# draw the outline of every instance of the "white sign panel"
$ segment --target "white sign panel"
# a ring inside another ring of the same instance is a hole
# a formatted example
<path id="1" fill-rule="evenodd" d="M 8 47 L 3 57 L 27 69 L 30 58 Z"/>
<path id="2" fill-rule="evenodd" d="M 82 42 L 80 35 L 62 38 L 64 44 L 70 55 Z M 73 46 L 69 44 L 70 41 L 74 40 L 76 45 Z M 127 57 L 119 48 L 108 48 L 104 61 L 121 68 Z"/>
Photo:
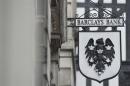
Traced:
<path id="1" fill-rule="evenodd" d="M 114 78 L 119 72 L 121 64 L 121 33 L 120 31 L 114 32 L 106 31 L 108 32 L 102 32 L 93 31 L 89 32 L 79 32 L 79 64 L 80 72 L 86 77 L 97 81 L 100 82 L 105 81 L 103 80 Z"/>

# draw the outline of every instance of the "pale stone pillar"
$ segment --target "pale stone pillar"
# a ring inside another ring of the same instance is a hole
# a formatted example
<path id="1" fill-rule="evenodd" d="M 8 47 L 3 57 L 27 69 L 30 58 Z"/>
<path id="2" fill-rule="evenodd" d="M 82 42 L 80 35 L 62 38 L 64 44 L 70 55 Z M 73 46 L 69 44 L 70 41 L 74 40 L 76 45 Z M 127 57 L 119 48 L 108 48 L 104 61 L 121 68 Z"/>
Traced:
<path id="1" fill-rule="evenodd" d="M 58 86 L 74 86 L 74 75 L 73 77 L 74 73 L 73 66 L 73 60 L 72 62 L 73 56 L 74 44 L 73 29 L 74 28 L 69 27 L 65 28 L 67 29 L 67 34 L 66 38 L 67 36 L 67 40 L 66 42 L 62 44 L 61 49 L 59 49 L 59 57 L 60 55 L 59 60 L 59 71 L 60 69 L 59 73 L 58 82 Z M 75 0 L 67 0 L 67 18 L 74 18 L 75 12 L 74 7 L 75 9 Z"/>
<path id="2" fill-rule="evenodd" d="M 60 55 L 59 60 L 59 71 L 60 69 L 59 73 L 58 82 L 58 86 L 73 86 L 74 83 L 73 82 L 74 78 L 73 80 L 73 62 L 72 64 L 73 52 L 72 54 L 73 51 L 72 46 L 73 48 L 73 43 L 69 42 L 71 43 L 67 42 L 70 44 L 67 44 L 63 45 L 61 49 L 60 48 L 59 57 Z"/>
<path id="3" fill-rule="evenodd" d="M 47 9 L 48 7 L 47 12 L 48 12 L 47 15 L 48 15 L 47 18 L 48 22 L 47 20 L 47 28 L 48 32 L 47 41 L 47 76 L 48 82 L 48 86 L 51 86 L 51 75 L 50 77 L 51 69 L 51 48 L 50 50 L 51 46 L 50 48 L 51 38 L 51 6 L 50 8 L 51 4 L 51 0 L 47 0 Z"/>
<path id="4" fill-rule="evenodd" d="M 41 81 L 39 78 L 39 73 L 41 62 L 39 54 L 39 41 L 36 39 L 39 39 L 39 34 L 38 36 L 39 30 L 36 25 L 36 11 L 35 6 L 36 8 L 36 2 L 33 0 L 0 0 L 0 43 L 0 51 L 3 50 L 0 53 L 0 86 L 41 86 L 39 82 Z"/>

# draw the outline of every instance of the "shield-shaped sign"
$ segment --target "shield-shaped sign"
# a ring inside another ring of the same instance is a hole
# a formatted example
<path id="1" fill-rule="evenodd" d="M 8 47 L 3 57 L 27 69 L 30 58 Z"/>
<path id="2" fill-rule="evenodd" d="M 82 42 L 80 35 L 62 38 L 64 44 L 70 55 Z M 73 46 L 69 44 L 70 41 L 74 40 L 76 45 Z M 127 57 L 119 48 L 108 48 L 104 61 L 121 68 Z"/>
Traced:
<path id="1" fill-rule="evenodd" d="M 79 32 L 79 67 L 81 74 L 82 74 L 86 77 L 97 81 L 99 82 L 103 82 L 102 81 L 114 78 L 119 72 L 121 65 L 121 32 L 119 31 L 114 32 L 110 31 L 100 32 L 95 31 L 85 32 L 81 32 L 83 31 Z"/>

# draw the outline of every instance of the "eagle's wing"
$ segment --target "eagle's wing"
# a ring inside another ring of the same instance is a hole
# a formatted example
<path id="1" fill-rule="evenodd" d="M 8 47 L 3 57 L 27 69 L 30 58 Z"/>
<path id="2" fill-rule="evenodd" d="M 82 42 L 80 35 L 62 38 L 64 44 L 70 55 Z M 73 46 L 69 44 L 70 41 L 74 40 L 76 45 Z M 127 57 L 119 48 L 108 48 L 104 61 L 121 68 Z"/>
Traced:
<path id="1" fill-rule="evenodd" d="M 85 55 L 86 53 L 86 58 L 90 58 L 95 56 L 95 47 L 94 50 L 90 50 L 89 48 L 90 47 L 86 48 Z"/>
<path id="2" fill-rule="evenodd" d="M 112 61 L 113 58 L 115 58 L 114 53 L 115 55 L 115 51 L 113 47 L 109 50 L 105 49 L 104 52 L 104 57 L 105 55 L 107 59 L 108 58 Z"/>
<path id="3" fill-rule="evenodd" d="M 85 49 L 86 58 L 91 57 L 93 57 L 95 55 L 95 51 L 94 40 L 92 39 L 90 39 L 85 47 L 86 51 Z"/>
<path id="4" fill-rule="evenodd" d="M 95 52 L 94 40 L 92 39 L 90 39 L 85 47 L 86 50 L 85 51 L 86 58 L 88 58 L 88 62 L 91 67 L 94 62 Z"/>
<path id="5" fill-rule="evenodd" d="M 105 57 L 106 63 L 109 65 L 111 65 L 111 63 L 115 57 L 114 55 L 115 55 L 114 45 L 113 44 L 111 40 L 109 39 L 107 39 L 106 42 L 105 48 L 103 54 Z"/>

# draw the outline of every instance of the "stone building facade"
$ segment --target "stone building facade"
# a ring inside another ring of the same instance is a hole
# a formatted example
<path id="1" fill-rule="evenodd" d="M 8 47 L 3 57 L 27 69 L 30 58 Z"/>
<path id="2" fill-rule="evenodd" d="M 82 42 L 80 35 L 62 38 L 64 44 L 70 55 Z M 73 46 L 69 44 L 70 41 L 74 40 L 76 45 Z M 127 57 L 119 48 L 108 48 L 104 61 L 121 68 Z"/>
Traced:
<path id="1" fill-rule="evenodd" d="M 95 86 L 124 86 L 124 84 L 127 86 L 129 85 L 129 82 L 126 80 L 129 80 L 129 58 L 128 59 L 129 54 L 127 52 L 126 57 L 123 58 L 122 67 L 121 71 L 119 75 L 113 79 L 108 81 L 104 81 L 104 82 L 100 84 L 92 80 L 84 78 L 80 73 L 78 69 L 78 56 L 77 52 L 78 46 L 77 48 L 78 43 L 77 36 L 78 38 L 77 28 L 67 27 L 67 18 L 74 18 L 76 17 L 75 13 L 76 14 L 78 10 L 82 10 L 83 9 L 77 9 L 79 5 L 80 8 L 81 8 L 85 5 L 77 4 L 77 2 L 82 2 L 86 1 L 86 3 L 85 3 L 86 5 L 89 0 L 62 0 L 63 1 L 57 0 L 52 0 L 51 9 L 51 19 L 52 23 L 51 41 L 51 58 L 50 63 L 51 65 L 50 76 L 52 80 L 50 80 L 50 85 L 55 86 Z M 129 40 L 128 36 L 129 30 L 125 31 L 122 32 L 125 33 L 123 38 L 123 43 L 129 45 Z M 125 49 L 128 52 L 129 49 L 124 47 L 123 48 L 123 54 L 125 57 Z M 115 3 L 119 3 L 121 2 L 118 0 L 116 1 L 109 0 L 110 2 L 112 1 L 115 5 Z M 107 3 L 107 1 L 105 0 L 98 0 L 103 3 Z M 80 12 L 79 15 L 82 15 L 82 12 Z M 122 4 L 121 5 L 125 2 L 123 1 L 121 1 Z M 94 1 L 99 1 L 97 0 L 91 0 Z M 126 33 L 126 38 L 125 40 L 125 35 Z M 101 27 L 100 30 L 103 30 Z M 87 11 L 86 9 L 85 11 Z M 128 5 L 127 6 L 128 8 Z"/>
<path id="2" fill-rule="evenodd" d="M 127 1 L 126 6 L 126 12 L 127 16 L 126 25 L 127 23 L 126 30 L 126 38 L 122 41 L 125 42 L 126 40 L 126 58 L 123 59 L 121 71 L 119 75 L 115 78 L 111 80 L 104 82 L 100 84 L 96 82 L 89 79 L 84 78 L 80 73 L 77 66 L 78 62 L 78 55 L 77 53 L 78 49 L 77 28 L 71 27 L 67 27 L 67 18 L 76 18 L 77 9 L 78 5 L 77 4 L 78 1 L 82 2 L 90 0 L 0 0 L 0 86 L 113 86 L 113 82 L 115 86 L 130 86 L 130 60 L 129 55 L 130 47 L 129 49 L 130 43 L 130 30 L 129 17 L 130 11 L 129 7 L 130 1 L 128 0 L 100 0 L 101 2 L 110 1 L 114 1 L 121 2 L 122 6 L 123 1 Z M 80 7 L 87 5 L 80 4 Z M 99 0 L 92 0 L 97 1 Z M 116 4 L 116 2 L 113 3 Z"/>

